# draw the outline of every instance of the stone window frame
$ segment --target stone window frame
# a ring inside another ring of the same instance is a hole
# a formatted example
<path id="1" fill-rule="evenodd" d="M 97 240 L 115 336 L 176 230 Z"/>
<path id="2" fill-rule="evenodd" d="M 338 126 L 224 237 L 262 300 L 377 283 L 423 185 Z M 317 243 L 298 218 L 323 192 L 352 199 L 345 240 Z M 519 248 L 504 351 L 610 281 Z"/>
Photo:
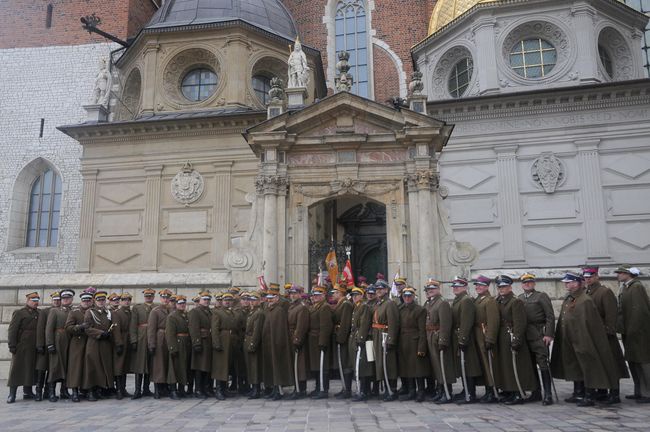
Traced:
<path id="1" fill-rule="evenodd" d="M 448 99 L 460 99 L 470 95 L 472 90 L 478 81 L 478 74 L 476 58 L 474 51 L 474 47 L 469 44 L 462 41 L 454 41 L 448 48 L 444 48 L 442 55 L 436 60 L 429 78 L 431 84 L 429 88 L 431 89 L 429 98 L 433 100 Z M 467 87 L 464 92 L 459 98 L 455 98 L 451 93 L 449 89 L 449 80 L 455 66 L 459 62 L 465 58 L 471 58 L 473 65 L 473 71 Z"/>
<path id="2" fill-rule="evenodd" d="M 248 91 L 251 96 L 252 101 L 252 105 L 256 105 L 260 107 L 267 107 L 263 100 L 258 97 L 253 87 L 252 82 L 253 77 L 257 75 L 262 75 L 272 79 L 274 76 L 280 78 L 286 86 L 288 75 L 288 67 L 286 59 L 281 57 L 278 55 L 267 52 L 263 52 L 250 60 L 250 65 L 248 74 L 249 78 L 247 85 Z"/>
<path id="3" fill-rule="evenodd" d="M 64 219 L 65 206 L 61 205 L 59 216 L 59 234 L 56 246 L 42 247 L 26 247 L 26 241 L 29 207 L 33 182 L 46 171 L 50 169 L 61 178 L 62 187 L 61 202 L 65 203 L 65 178 L 52 162 L 42 157 L 38 157 L 27 164 L 22 168 L 17 176 L 12 189 L 12 196 L 10 204 L 6 251 L 15 254 L 31 254 L 56 253 L 63 243 L 62 234 L 62 223 Z"/>
<path id="4" fill-rule="evenodd" d="M 343 1 L 360 2 L 364 4 L 366 20 L 366 30 L 368 57 L 367 56 L 368 79 L 368 93 L 367 98 L 373 100 L 375 95 L 374 88 L 374 45 L 377 40 L 373 37 L 376 33 L 372 26 L 372 15 L 375 9 L 375 0 L 328 0 L 325 6 L 325 13 L 323 18 L 323 22 L 326 26 L 327 30 L 327 77 L 328 87 L 335 89 L 335 80 L 337 73 L 335 65 L 338 61 L 336 51 L 336 15 L 339 1 Z"/>
<path id="5" fill-rule="evenodd" d="M 628 40 L 624 35 L 625 33 L 610 23 L 603 23 L 596 28 L 597 37 L 595 42 L 598 50 L 598 46 L 602 46 L 608 53 L 612 62 L 613 74 L 610 76 L 607 72 L 599 57 L 597 58 L 599 72 L 606 81 L 619 81 L 637 78 L 637 68 L 634 56 Z M 610 34 L 604 36 L 605 32 Z"/>
<path id="6" fill-rule="evenodd" d="M 565 24 L 551 16 L 544 15 L 528 16 L 515 21 L 503 29 L 497 41 L 497 69 L 506 76 L 508 80 L 521 86 L 542 84 L 554 82 L 566 75 L 575 62 L 577 56 L 576 43 L 571 32 Z M 535 78 L 525 78 L 514 71 L 510 64 L 510 54 L 514 45 L 522 40 L 533 39 L 544 39 L 556 49 L 556 63 L 552 70 L 546 76 Z"/>
<path id="7" fill-rule="evenodd" d="M 113 120 L 120 121 L 131 120 L 137 118 L 141 108 L 142 98 L 142 73 L 139 67 L 135 66 L 129 70 L 124 74 L 125 78 L 123 84 L 120 86 L 122 90 L 119 98 L 114 98 L 111 103 L 115 105 L 113 109 L 114 115 Z"/>

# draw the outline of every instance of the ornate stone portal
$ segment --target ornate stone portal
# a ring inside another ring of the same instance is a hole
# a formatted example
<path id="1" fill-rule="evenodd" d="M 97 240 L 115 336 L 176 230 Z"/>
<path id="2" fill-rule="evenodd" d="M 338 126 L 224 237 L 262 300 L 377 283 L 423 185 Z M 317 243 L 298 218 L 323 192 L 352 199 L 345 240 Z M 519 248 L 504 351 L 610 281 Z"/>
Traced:
<path id="1" fill-rule="evenodd" d="M 450 135 L 452 127 L 432 118 L 405 109 L 398 110 L 343 92 L 295 113 L 280 115 L 248 130 L 244 137 L 260 160 L 256 186 L 257 193 L 256 202 L 260 222 L 250 237 L 258 239 L 253 252 L 267 281 L 289 281 L 309 286 L 309 209 L 323 202 L 343 196 L 354 196 L 384 205 L 386 209 L 386 236 L 389 275 L 398 269 L 416 288 L 421 288 L 428 276 L 448 280 L 457 275 L 469 276 L 469 267 L 478 255 L 471 245 L 455 241 L 441 200 L 446 196 L 439 188 L 438 158 Z"/>

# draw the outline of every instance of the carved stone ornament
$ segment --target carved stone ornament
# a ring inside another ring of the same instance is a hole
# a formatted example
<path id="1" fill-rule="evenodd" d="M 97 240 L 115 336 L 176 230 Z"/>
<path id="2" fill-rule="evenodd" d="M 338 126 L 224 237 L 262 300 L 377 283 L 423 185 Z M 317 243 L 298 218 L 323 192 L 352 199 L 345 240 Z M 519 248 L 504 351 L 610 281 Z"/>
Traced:
<path id="1" fill-rule="evenodd" d="M 204 188 L 204 182 L 203 178 L 199 172 L 193 169 L 192 165 L 188 160 L 185 164 L 180 172 L 178 172 L 171 182 L 171 194 L 176 201 L 187 206 L 192 203 L 197 201 L 202 195 Z"/>
<path id="2" fill-rule="evenodd" d="M 418 170 L 416 173 L 407 175 L 404 180 L 407 185 L 409 189 L 414 190 L 426 189 L 433 190 L 437 190 L 439 186 L 439 180 L 440 182 L 439 174 L 433 170 Z"/>
<path id="3" fill-rule="evenodd" d="M 336 65 L 336 69 L 339 71 L 339 75 L 335 80 L 335 85 L 337 92 L 347 92 L 351 91 L 354 82 L 354 78 L 349 72 L 350 66 L 348 62 L 349 58 L 349 53 L 346 51 L 341 51 L 338 55 L 339 60 Z"/>
<path id="4" fill-rule="evenodd" d="M 261 175 L 256 178 L 255 182 L 256 190 L 258 194 L 285 194 L 288 182 L 287 178 L 285 177 L 274 175 Z"/>
<path id="5" fill-rule="evenodd" d="M 556 189 L 564 179 L 565 175 L 564 167 L 561 161 L 551 152 L 545 152 L 540 155 L 533 163 L 531 168 L 533 181 L 540 186 L 548 194 L 554 193 Z"/>
<path id="6" fill-rule="evenodd" d="M 422 80 L 423 75 L 421 71 L 415 70 L 412 74 L 411 80 L 409 84 L 409 89 L 412 95 L 420 95 L 424 87 Z"/>
<path id="7" fill-rule="evenodd" d="M 323 198 L 332 196 L 351 195 L 356 195 L 379 196 L 398 189 L 400 183 L 375 183 L 347 178 L 340 180 L 335 180 L 325 184 L 297 184 L 294 186 L 295 192 L 307 197 L 314 198 Z"/>
<path id="8" fill-rule="evenodd" d="M 269 96 L 273 102 L 276 102 L 284 100 L 285 96 L 283 85 L 284 86 L 283 80 L 277 77 L 273 77 L 270 82 L 271 87 L 269 91 Z"/>
<path id="9" fill-rule="evenodd" d="M 459 267 L 460 272 L 462 277 L 469 277 L 471 266 L 478 259 L 479 253 L 469 242 L 465 242 L 453 241 L 448 250 L 448 254 L 447 258 L 452 265 Z"/>
<path id="10" fill-rule="evenodd" d="M 253 258 L 251 252 L 247 250 L 240 248 L 233 248 L 228 250 L 224 256 L 224 264 L 226 268 L 230 271 L 247 271 L 251 269 L 253 262 Z"/>

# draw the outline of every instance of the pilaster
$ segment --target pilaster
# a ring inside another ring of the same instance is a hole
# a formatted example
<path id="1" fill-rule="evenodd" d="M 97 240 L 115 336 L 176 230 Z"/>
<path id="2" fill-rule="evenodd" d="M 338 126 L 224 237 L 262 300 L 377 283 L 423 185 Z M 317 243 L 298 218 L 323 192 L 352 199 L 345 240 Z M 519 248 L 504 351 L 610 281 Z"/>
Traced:
<path id="1" fill-rule="evenodd" d="M 96 190 L 98 169 L 82 169 L 81 173 L 83 181 L 81 217 L 80 224 L 79 249 L 77 272 L 90 272 L 92 259 L 92 243 L 94 231 L 94 213 L 96 194 Z"/>
<path id="2" fill-rule="evenodd" d="M 586 5 L 579 5 L 572 7 L 571 12 L 574 17 L 574 25 L 577 42 L 577 68 L 579 72 L 579 78 L 581 82 L 598 82 L 598 61 L 599 55 L 597 51 L 597 47 L 594 41 L 598 39 L 594 26 L 594 17 L 597 11 Z"/>
<path id="3" fill-rule="evenodd" d="M 229 233 L 230 229 L 231 181 L 231 176 L 232 162 L 226 162 L 222 163 L 213 163 L 216 170 L 214 182 L 215 188 L 213 219 L 214 232 L 210 265 L 212 269 L 225 269 L 223 258 L 230 245 Z"/>
<path id="4" fill-rule="evenodd" d="M 486 94 L 495 93 L 499 91 L 498 77 L 496 59 L 497 58 L 495 36 L 494 29 L 497 21 L 491 17 L 478 19 L 471 31 L 474 31 L 477 48 L 477 63 L 474 67 L 474 71 L 478 71 L 479 88 L 480 94 Z"/>
<path id="5" fill-rule="evenodd" d="M 162 165 L 145 166 L 145 173 L 146 177 L 145 184 L 145 202 L 143 230 L 143 234 L 142 271 L 157 271 L 160 206 Z"/>
<path id="6" fill-rule="evenodd" d="M 517 156 L 516 154 L 518 146 L 514 145 L 495 146 L 497 172 L 499 188 L 499 213 L 501 217 L 502 238 L 505 240 L 503 244 L 504 260 L 503 267 L 513 267 L 526 265 L 524 254 L 521 218 L 521 211 L 517 170 Z"/>
<path id="7" fill-rule="evenodd" d="M 150 42 L 145 46 L 143 54 L 144 58 L 144 71 L 142 79 L 142 87 L 143 91 L 142 96 L 142 103 L 141 107 L 143 113 L 153 113 L 155 104 L 155 87 L 157 71 L 157 53 L 160 48 L 160 45 L 154 42 Z"/>

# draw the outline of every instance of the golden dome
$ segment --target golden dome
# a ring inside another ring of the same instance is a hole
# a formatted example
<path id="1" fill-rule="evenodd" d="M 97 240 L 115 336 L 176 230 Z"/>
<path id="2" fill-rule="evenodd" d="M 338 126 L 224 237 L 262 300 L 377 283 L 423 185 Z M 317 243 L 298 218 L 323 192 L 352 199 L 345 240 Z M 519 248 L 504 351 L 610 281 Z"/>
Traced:
<path id="1" fill-rule="evenodd" d="M 477 4 L 494 2 L 496 0 L 438 0 L 432 13 L 427 34 L 431 35 L 470 9 Z"/>

